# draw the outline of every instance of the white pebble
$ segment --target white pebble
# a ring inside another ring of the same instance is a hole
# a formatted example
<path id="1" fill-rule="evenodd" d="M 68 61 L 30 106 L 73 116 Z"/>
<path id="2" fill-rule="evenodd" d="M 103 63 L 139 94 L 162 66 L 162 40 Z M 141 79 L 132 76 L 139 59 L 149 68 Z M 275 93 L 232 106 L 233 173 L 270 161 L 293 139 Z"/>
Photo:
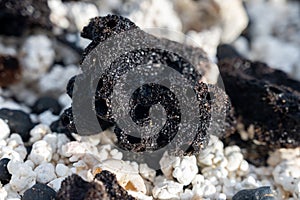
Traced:
<path id="1" fill-rule="evenodd" d="M 180 161 L 179 165 L 174 167 L 173 174 L 172 172 L 173 177 L 177 179 L 180 184 L 186 185 L 190 184 L 193 179 L 198 172 L 198 170 L 197 161 L 195 156 L 184 156 Z"/>
<path id="2" fill-rule="evenodd" d="M 216 199 L 219 200 L 226 200 L 227 198 L 226 199 L 226 194 L 222 193 L 220 193 L 217 197 Z"/>
<path id="3" fill-rule="evenodd" d="M 44 136 L 43 140 L 45 141 L 50 145 L 51 149 L 51 150 L 53 153 L 57 151 L 57 134 L 48 134 Z"/>
<path id="4" fill-rule="evenodd" d="M 36 174 L 37 175 L 36 180 L 41 183 L 47 183 L 57 178 L 55 172 L 54 173 L 54 168 L 53 164 L 49 163 L 43 163 L 35 168 L 34 171 Z"/>
<path id="5" fill-rule="evenodd" d="M 32 130 L 31 128 L 30 134 L 31 136 L 29 141 L 33 143 L 41 139 L 47 134 L 51 132 L 51 131 L 48 125 L 43 124 L 40 124 L 36 125 Z"/>
<path id="6" fill-rule="evenodd" d="M 241 151 L 239 147 L 237 146 L 228 146 L 230 147 L 226 147 L 224 151 L 225 153 L 225 155 L 228 161 L 228 163 L 226 167 L 229 171 L 236 171 L 239 167 L 241 163 L 243 160 L 243 155 L 239 152 Z"/>
<path id="7" fill-rule="evenodd" d="M 62 181 L 67 177 L 60 177 L 58 178 L 57 178 L 48 183 L 47 185 L 53 189 L 57 192 L 58 192 L 61 187 L 61 185 Z"/>
<path id="8" fill-rule="evenodd" d="M 53 62 L 54 61 L 55 53 L 54 49 L 52 47 L 52 43 L 50 39 L 45 35 L 34 35 L 27 37 L 27 38 L 21 49 L 21 62 L 24 67 L 23 73 L 23 77 L 27 80 L 35 80 L 42 75 L 46 73 Z"/>
<path id="9" fill-rule="evenodd" d="M 134 191 L 141 192 L 145 194 L 146 194 L 146 187 L 143 178 L 139 175 L 138 168 L 138 164 L 136 168 L 132 163 L 129 163 L 122 160 L 110 159 L 104 161 L 97 166 L 95 166 L 93 171 L 96 171 L 100 169 L 103 170 L 107 170 L 115 174 L 118 181 L 120 185 L 126 189 L 127 188 Z"/>
<path id="10" fill-rule="evenodd" d="M 20 157 L 20 158 L 24 160 L 27 154 L 27 151 L 25 147 L 22 139 L 20 135 L 13 133 L 15 134 L 11 134 L 9 138 L 7 140 L 7 147 L 12 149 L 14 151 L 18 153 Z"/>
<path id="11" fill-rule="evenodd" d="M 55 170 L 56 173 L 58 177 L 63 177 L 68 175 L 69 171 L 69 168 L 65 165 L 60 163 L 56 165 Z"/>
<path id="12" fill-rule="evenodd" d="M 185 189 L 183 193 L 180 194 L 180 199 L 183 200 L 188 200 L 192 199 L 194 195 L 193 191 L 189 189 Z"/>
<path id="13" fill-rule="evenodd" d="M 74 65 L 69 65 L 65 67 L 59 65 L 55 65 L 50 72 L 46 74 L 41 77 L 38 84 L 39 88 L 42 93 L 55 92 L 65 92 L 65 88 L 70 78 L 79 73 L 79 68 Z"/>
<path id="14" fill-rule="evenodd" d="M 53 114 L 51 111 L 47 110 L 48 111 L 45 111 L 38 116 L 38 118 L 40 122 L 40 123 L 50 126 L 52 123 L 53 122 L 57 120 L 58 120 L 59 116 Z"/>
<path id="15" fill-rule="evenodd" d="M 242 184 L 243 188 L 252 189 L 258 187 L 259 187 L 259 186 L 254 177 L 250 176 L 249 176 L 244 180 L 243 180 L 241 184 Z"/>
<path id="16" fill-rule="evenodd" d="M 216 189 L 214 185 L 210 184 L 208 184 L 204 185 L 203 197 L 204 196 L 206 198 L 211 198 L 215 195 L 216 191 Z"/>
<path id="17" fill-rule="evenodd" d="M 169 153 L 165 152 L 162 157 L 160 161 L 159 160 L 160 167 L 162 171 L 166 178 L 171 179 L 172 179 L 173 166 L 174 162 L 178 162 L 179 160 L 179 158 L 177 157 L 171 156 L 167 154 Z"/>
<path id="18" fill-rule="evenodd" d="M 30 154 L 28 157 L 28 159 L 32 160 L 36 165 L 38 165 L 42 163 L 49 162 L 51 161 L 52 157 L 52 149 L 50 145 L 45 141 L 43 140 L 41 140 L 36 142 L 32 145 L 32 149 Z"/>
<path id="19" fill-rule="evenodd" d="M 153 182 L 156 175 L 156 171 L 155 170 L 150 168 L 147 164 L 140 164 L 139 167 L 139 172 L 143 178 L 144 178 L 152 182 Z"/>
<path id="20" fill-rule="evenodd" d="M 179 199 L 180 197 L 180 195 L 183 191 L 183 185 L 179 183 L 170 180 L 166 180 L 157 184 L 156 184 L 152 191 L 153 196 L 154 198 L 163 199 Z"/>
<path id="21" fill-rule="evenodd" d="M 0 140 L 5 139 L 9 136 L 10 132 L 10 129 L 6 122 L 0 118 Z"/>
<path id="22" fill-rule="evenodd" d="M 32 169 L 32 168 L 25 163 L 18 161 L 16 161 L 12 160 L 8 163 L 7 168 L 10 174 L 12 174 L 12 176 L 10 182 L 10 186 L 14 191 L 21 192 L 29 188 L 35 184 L 36 180 L 36 174 Z"/>

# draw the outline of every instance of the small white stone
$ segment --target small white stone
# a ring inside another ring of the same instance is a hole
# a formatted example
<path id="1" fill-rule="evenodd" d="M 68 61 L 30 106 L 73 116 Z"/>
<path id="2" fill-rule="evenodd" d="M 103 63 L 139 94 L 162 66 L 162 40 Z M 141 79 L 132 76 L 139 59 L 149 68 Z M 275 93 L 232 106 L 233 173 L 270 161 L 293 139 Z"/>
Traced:
<path id="1" fill-rule="evenodd" d="M 32 160 L 36 165 L 38 165 L 42 163 L 49 162 L 51 161 L 52 157 L 52 149 L 50 145 L 45 141 L 43 140 L 42 140 L 35 142 L 32 146 L 32 148 L 31 152 L 28 157 L 28 159 Z"/>
<path id="2" fill-rule="evenodd" d="M 182 26 L 180 20 L 175 12 L 173 8 L 172 1 L 168 0 L 162 1 L 157 1 L 141 0 L 143 1 L 137 0 L 135 0 L 131 2 L 131 8 L 133 5 L 134 9 L 125 11 L 126 13 L 130 13 L 128 17 L 130 19 L 136 23 L 139 27 L 144 28 L 149 28 L 149 32 L 152 29 L 150 28 L 155 27 L 168 29 L 174 31 L 181 31 Z M 168 19 L 172 19 L 173 20 L 168 20 Z M 125 5 L 124 8 L 126 9 Z"/>
<path id="3" fill-rule="evenodd" d="M 56 144 L 57 148 L 57 153 L 61 155 L 64 155 L 62 148 L 62 147 L 70 141 L 68 137 L 64 134 L 57 134 L 57 146 Z"/>
<path id="4" fill-rule="evenodd" d="M 152 182 L 153 182 L 156 174 L 156 171 L 155 170 L 150 168 L 147 164 L 140 164 L 139 167 L 139 172 L 143 178 L 144 178 Z"/>
<path id="5" fill-rule="evenodd" d="M 23 141 L 20 135 L 13 133 L 15 134 L 11 134 L 9 138 L 7 140 L 7 147 L 12 149 L 14 151 L 19 154 L 20 158 L 24 160 L 27 154 L 27 151 L 23 143 Z"/>
<path id="6" fill-rule="evenodd" d="M 8 125 L 5 121 L 0 118 L 0 140 L 5 139 L 9 136 L 10 132 L 10 129 Z"/>
<path id="7" fill-rule="evenodd" d="M 214 176 L 220 179 L 222 179 L 228 176 L 228 170 L 226 168 L 222 167 L 206 167 L 202 169 L 201 172 L 205 177 L 210 177 Z"/>
<path id="8" fill-rule="evenodd" d="M 47 184 L 47 185 L 53 189 L 57 192 L 58 192 L 61 187 L 62 180 L 63 181 L 66 177 L 66 176 L 64 177 L 60 177 L 53 180 Z"/>
<path id="9" fill-rule="evenodd" d="M 204 189 L 203 196 L 207 198 L 212 198 L 215 194 L 216 193 L 216 189 L 214 185 L 210 184 L 206 184 L 205 186 L 204 184 Z"/>
<path id="10" fill-rule="evenodd" d="M 180 199 L 180 195 L 183 191 L 183 185 L 179 183 L 169 180 L 164 180 L 164 181 L 157 184 L 155 186 L 152 191 L 152 194 L 154 198 L 163 199 Z"/>
<path id="11" fill-rule="evenodd" d="M 54 173 L 54 168 L 53 164 L 49 163 L 43 163 L 35 168 L 34 171 L 36 174 L 37 175 L 36 178 L 37 181 L 43 183 L 47 183 L 57 178 L 55 172 Z"/>
<path id="12" fill-rule="evenodd" d="M 123 156 L 122 152 L 120 152 L 116 149 L 114 149 L 110 151 L 111 158 L 116 159 L 117 159 L 121 160 Z"/>
<path id="13" fill-rule="evenodd" d="M 69 168 L 65 165 L 60 163 L 56 165 L 55 170 L 56 173 L 58 177 L 63 177 L 68 175 L 69 171 Z"/>
<path id="14" fill-rule="evenodd" d="M 198 156 L 198 165 L 201 166 L 211 166 L 213 164 L 214 154 L 210 153 L 209 154 L 203 157 Z"/>
<path id="15" fill-rule="evenodd" d="M 29 141 L 33 143 L 43 138 L 46 134 L 51 133 L 51 131 L 48 125 L 43 124 L 40 124 L 36 125 L 32 130 L 31 128 L 30 134 L 31 136 Z"/>
<path id="16" fill-rule="evenodd" d="M 243 182 L 241 183 L 244 188 L 251 189 L 255 188 L 259 186 L 256 181 L 254 177 L 250 176 L 248 176 L 245 180 L 241 181 Z"/>
<path id="17" fill-rule="evenodd" d="M 185 156 L 180 160 L 180 164 L 178 166 L 174 167 L 173 174 L 172 172 L 173 177 L 177 179 L 180 184 L 186 185 L 190 184 L 193 179 L 198 172 L 198 170 L 197 161 L 195 156 Z"/>
<path id="18" fill-rule="evenodd" d="M 300 157 L 299 157 L 292 160 L 287 160 L 282 162 L 278 165 L 275 168 L 272 173 L 275 183 L 279 184 L 280 185 L 285 189 L 283 190 L 293 193 L 295 189 L 295 187 L 297 182 L 300 181 Z"/>
<path id="19" fill-rule="evenodd" d="M 7 199 L 8 193 L 5 189 L 5 187 L 2 187 L 1 183 L 0 182 L 1 187 L 0 185 L 0 200 L 4 200 Z"/>
<path id="20" fill-rule="evenodd" d="M 51 150 L 53 153 L 57 151 L 57 134 L 48 134 L 44 136 L 43 140 L 47 142 L 51 147 Z"/>
<path id="21" fill-rule="evenodd" d="M 300 199 L 300 180 L 298 180 L 298 181 L 295 185 L 295 189 L 293 193 L 293 197 L 296 199 Z"/>
<path id="22" fill-rule="evenodd" d="M 87 165 L 92 166 L 94 166 L 98 164 L 100 160 L 99 155 L 98 148 L 89 143 L 85 142 L 72 141 L 62 146 L 62 155 L 66 157 L 69 157 L 69 161 L 72 162 L 76 162 L 79 160 L 80 160 L 84 161 Z"/>
<path id="23" fill-rule="evenodd" d="M 26 160 L 24 163 L 33 169 L 34 169 L 35 165 L 31 160 Z"/>
<path id="24" fill-rule="evenodd" d="M 7 195 L 5 199 L 2 200 L 19 200 L 21 199 L 21 195 L 19 195 L 23 192 L 17 192 L 12 189 L 10 184 L 5 184 L 7 185 L 4 185 L 3 189 L 5 190 Z"/>
<path id="25" fill-rule="evenodd" d="M 57 120 L 58 120 L 59 116 L 53 114 L 51 111 L 47 110 L 48 111 L 45 111 L 38 116 L 38 118 L 40 122 L 40 123 L 50 126 L 52 123 L 53 122 Z"/>
<path id="26" fill-rule="evenodd" d="M 165 152 L 162 157 L 160 161 L 159 162 L 161 169 L 166 178 L 171 179 L 172 179 L 173 165 L 176 161 L 176 160 L 179 161 L 179 160 L 178 156 L 177 158 L 173 156 L 169 156 L 167 152 Z"/>
<path id="27" fill-rule="evenodd" d="M 53 62 L 54 61 L 55 53 L 54 49 L 52 47 L 52 43 L 50 39 L 45 35 L 34 35 L 27 37 L 21 49 L 21 62 L 24 67 L 23 74 L 24 79 L 29 80 L 35 80 L 41 76 L 42 75 L 46 73 Z"/>
<path id="28" fill-rule="evenodd" d="M 126 189 L 127 188 L 134 191 L 141 192 L 145 194 L 146 194 L 146 187 L 143 178 L 139 175 L 138 166 L 138 164 L 135 168 L 132 163 L 129 163 L 121 160 L 111 159 L 107 159 L 98 165 L 94 167 L 94 171 L 100 168 L 102 170 L 107 170 L 115 174 L 119 184 Z"/>
<path id="29" fill-rule="evenodd" d="M 228 161 L 228 163 L 226 167 L 229 171 L 236 171 L 239 167 L 240 165 L 243 160 L 243 155 L 239 152 L 241 152 L 240 148 L 237 146 L 228 146 L 230 147 L 226 147 L 224 151 L 226 157 Z"/>
<path id="30" fill-rule="evenodd" d="M 38 84 L 39 88 L 42 93 L 55 92 L 65 92 L 65 88 L 70 78 L 79 73 L 79 68 L 74 65 L 69 65 L 65 67 L 59 65 L 55 65 L 50 72 L 46 74 L 41 77 Z"/>
<path id="31" fill-rule="evenodd" d="M 239 169 L 244 172 L 247 172 L 249 169 L 249 165 L 247 161 L 245 160 L 243 160 L 240 165 L 240 168 Z"/>
<path id="32" fill-rule="evenodd" d="M 65 4 L 67 11 L 67 18 L 70 19 L 70 22 L 74 22 L 77 29 L 78 30 L 82 30 L 84 26 L 86 26 L 91 18 L 98 16 L 99 14 L 97 7 L 93 4 L 88 2 L 70 2 L 67 4 Z"/>
<path id="33" fill-rule="evenodd" d="M 65 5 L 61 2 L 63 1 L 53 0 L 49 0 L 48 3 L 48 5 L 51 11 L 50 18 L 51 22 L 57 26 L 63 28 L 68 28 L 69 26 L 69 22 L 67 18 L 66 17 L 67 13 L 67 9 Z"/>
<path id="34" fill-rule="evenodd" d="M 218 194 L 216 199 L 219 200 L 226 200 L 227 198 L 226 199 L 226 194 L 222 193 L 221 193 L 219 194 Z"/>
<path id="35" fill-rule="evenodd" d="M 1 160 L 3 158 L 8 158 L 12 160 L 18 161 L 22 161 L 24 160 L 23 156 L 22 156 L 17 152 L 12 149 L 12 148 L 6 146 L 2 146 L 1 144 L 0 149 L 0 156 Z"/>
<path id="36" fill-rule="evenodd" d="M 232 198 L 235 194 L 236 193 L 235 186 L 237 183 L 235 179 L 224 179 L 224 183 L 222 192 L 226 194 L 227 198 Z"/>
<path id="37" fill-rule="evenodd" d="M 64 109 L 71 107 L 72 99 L 68 96 L 69 95 L 65 93 L 63 94 L 60 96 L 59 95 L 58 101 L 62 107 L 63 109 L 61 110 L 66 110 Z"/>
<path id="38" fill-rule="evenodd" d="M 180 199 L 183 200 L 188 200 L 192 199 L 194 195 L 193 191 L 189 189 L 185 189 L 183 193 L 180 194 Z"/>
<path id="39" fill-rule="evenodd" d="M 21 192 L 29 188 L 35 184 L 36 180 L 36 174 L 32 169 L 32 168 L 25 163 L 18 161 L 11 160 L 7 165 L 7 168 L 10 174 L 12 174 L 12 176 L 10 182 L 10 186 L 12 190 L 19 192 Z"/>

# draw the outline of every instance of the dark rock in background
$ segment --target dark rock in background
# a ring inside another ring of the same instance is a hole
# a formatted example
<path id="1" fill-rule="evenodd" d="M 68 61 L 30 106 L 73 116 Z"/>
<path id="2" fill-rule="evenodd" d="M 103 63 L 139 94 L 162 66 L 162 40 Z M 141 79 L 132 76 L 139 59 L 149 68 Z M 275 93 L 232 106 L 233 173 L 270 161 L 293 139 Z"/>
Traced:
<path id="1" fill-rule="evenodd" d="M 21 0 L 23 1 L 15 0 L 1 0 L 0 3 L 0 34 L 11 36 L 20 36 L 28 29 L 35 27 L 40 27 L 46 29 L 51 29 L 51 23 L 49 18 L 50 12 L 47 2 L 47 0 Z"/>
<path id="2" fill-rule="evenodd" d="M 300 145 L 300 93 L 299 89 L 300 83 L 291 79 L 287 75 L 280 71 L 269 68 L 267 65 L 259 62 L 253 62 L 243 59 L 238 58 L 234 59 L 224 59 L 218 62 L 220 71 L 225 87 L 226 92 L 230 97 L 232 104 L 235 109 L 237 117 L 239 117 L 246 128 L 253 124 L 254 126 L 254 135 L 251 139 L 260 144 L 266 145 L 273 148 L 284 147 L 288 148 L 297 147 Z"/>
<path id="3" fill-rule="evenodd" d="M 0 55 L 0 87 L 5 87 L 17 82 L 21 79 L 22 70 L 18 60 L 16 57 L 8 55 Z"/>
<path id="4" fill-rule="evenodd" d="M 61 106 L 58 101 L 54 98 L 45 96 L 38 99 L 35 103 L 32 108 L 32 112 L 38 114 L 42 113 L 43 112 L 48 110 L 52 112 L 52 113 L 56 115 L 60 114 L 61 108 L 62 110 Z"/>

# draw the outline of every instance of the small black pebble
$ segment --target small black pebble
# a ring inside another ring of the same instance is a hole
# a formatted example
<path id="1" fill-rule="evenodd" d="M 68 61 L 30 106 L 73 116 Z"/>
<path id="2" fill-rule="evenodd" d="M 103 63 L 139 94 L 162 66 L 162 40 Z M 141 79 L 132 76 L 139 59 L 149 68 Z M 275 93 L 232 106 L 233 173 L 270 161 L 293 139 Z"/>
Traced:
<path id="1" fill-rule="evenodd" d="M 35 103 L 32 108 L 32 112 L 39 114 L 43 112 L 48 110 L 52 112 L 52 113 L 56 115 L 60 114 L 61 108 L 62 110 L 61 106 L 57 100 L 51 97 L 40 97 Z"/>
<path id="2" fill-rule="evenodd" d="M 59 134 L 65 134 L 71 141 L 75 141 L 75 139 L 72 135 L 71 133 L 67 128 L 62 125 L 62 123 L 61 119 L 59 119 L 51 123 L 50 128 L 52 132 L 55 132 Z"/>
<path id="3" fill-rule="evenodd" d="M 51 188 L 45 184 L 39 183 L 37 183 L 29 189 L 25 191 L 25 192 L 21 199 L 24 200 L 54 200 L 56 195 L 56 192 Z"/>
<path id="4" fill-rule="evenodd" d="M 1 109 L 0 110 L 0 118 L 1 118 L 6 121 L 11 131 L 11 133 L 17 133 L 21 136 L 23 141 L 26 142 L 29 140 L 30 136 L 29 131 L 34 127 L 34 123 L 31 120 L 29 114 L 26 113 L 20 110 L 12 110 L 5 108 Z"/>
<path id="5" fill-rule="evenodd" d="M 0 160 L 0 181 L 2 185 L 4 185 L 8 183 L 9 183 L 9 182 L 11 178 L 11 174 L 8 172 L 7 165 L 10 160 L 11 159 L 5 158 L 4 158 Z"/>
<path id="6" fill-rule="evenodd" d="M 254 189 L 248 189 L 242 190 L 235 194 L 232 198 L 232 200 L 275 200 L 275 198 L 271 189 L 269 186 L 266 186 L 262 187 Z"/>

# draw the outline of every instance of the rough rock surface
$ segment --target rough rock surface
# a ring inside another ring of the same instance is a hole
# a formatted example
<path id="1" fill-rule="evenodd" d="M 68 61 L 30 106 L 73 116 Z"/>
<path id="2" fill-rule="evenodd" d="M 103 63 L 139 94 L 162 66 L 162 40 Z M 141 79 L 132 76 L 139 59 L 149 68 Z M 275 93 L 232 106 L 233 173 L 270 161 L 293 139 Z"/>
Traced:
<path id="1" fill-rule="evenodd" d="M 111 199 L 120 200 L 126 199 L 131 200 L 135 199 L 126 192 L 117 182 L 115 175 L 107 171 L 103 171 L 96 175 L 93 182 L 89 182 L 85 181 L 79 176 L 75 174 L 67 178 L 63 181 L 60 189 L 57 194 L 56 199 L 63 200 L 85 200 L 100 199 L 107 200 Z"/>
<path id="2" fill-rule="evenodd" d="M 298 147 L 300 144 L 300 120 L 299 116 L 300 110 L 300 89 L 300 83 L 291 79 L 284 73 L 278 70 L 271 69 L 265 64 L 258 62 L 253 62 L 246 60 L 237 58 L 227 60 L 225 59 L 219 62 L 220 71 L 225 87 L 225 89 L 230 98 L 237 115 L 241 117 L 241 120 L 245 125 L 247 129 L 251 124 L 254 125 L 254 134 L 250 138 L 259 144 L 263 144 L 272 147 Z"/>

